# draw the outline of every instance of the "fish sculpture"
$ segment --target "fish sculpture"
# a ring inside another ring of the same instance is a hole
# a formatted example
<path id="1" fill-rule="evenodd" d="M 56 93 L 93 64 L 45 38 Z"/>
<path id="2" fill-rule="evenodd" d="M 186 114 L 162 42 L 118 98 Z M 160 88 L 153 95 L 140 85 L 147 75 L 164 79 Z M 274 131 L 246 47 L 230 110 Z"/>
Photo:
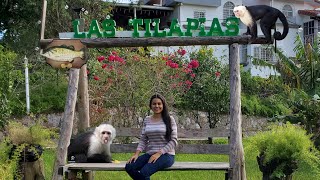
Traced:
<path id="1" fill-rule="evenodd" d="M 84 53 L 83 51 L 74 51 L 73 47 L 67 47 L 61 46 L 59 47 L 54 47 L 50 48 L 42 54 L 41 55 L 47 58 L 47 62 L 51 65 L 56 67 L 59 66 L 62 68 L 71 68 L 72 66 L 72 64 L 76 58 L 79 58 L 84 59 L 85 54 Z"/>

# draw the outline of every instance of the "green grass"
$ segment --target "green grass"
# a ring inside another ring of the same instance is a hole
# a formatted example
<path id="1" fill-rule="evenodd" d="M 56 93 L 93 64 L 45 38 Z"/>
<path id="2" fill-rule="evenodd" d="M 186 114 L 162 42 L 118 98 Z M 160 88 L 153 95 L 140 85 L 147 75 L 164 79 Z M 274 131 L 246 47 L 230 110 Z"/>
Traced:
<path id="1" fill-rule="evenodd" d="M 213 179 L 220 180 L 224 179 L 224 171 L 162 171 L 157 173 L 152 176 L 152 180 L 200 180 Z M 181 154 L 176 154 L 176 161 L 205 161 L 224 162 L 228 161 L 228 156 L 222 155 L 215 155 Z M 262 175 L 258 168 L 257 162 L 255 157 L 250 155 L 246 154 L 246 174 L 248 180 L 258 180 L 262 179 Z M 95 180 L 130 180 L 130 177 L 123 171 L 112 172 L 96 171 L 95 174 Z M 49 180 L 51 179 L 53 166 L 54 162 L 55 154 L 53 150 L 45 150 L 43 157 L 45 164 L 45 169 L 46 179 Z M 320 179 L 320 178 L 315 176 L 312 172 L 309 167 L 303 166 L 295 172 L 293 176 L 293 180 L 311 180 Z M 127 161 L 132 154 L 128 153 L 113 153 L 113 159 L 121 161 Z"/>

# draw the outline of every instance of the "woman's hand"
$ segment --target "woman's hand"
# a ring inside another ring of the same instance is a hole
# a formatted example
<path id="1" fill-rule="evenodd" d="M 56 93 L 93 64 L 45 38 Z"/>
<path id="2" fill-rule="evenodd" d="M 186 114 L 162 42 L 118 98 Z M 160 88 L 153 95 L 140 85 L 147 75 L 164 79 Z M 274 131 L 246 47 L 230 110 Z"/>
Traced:
<path id="1" fill-rule="evenodd" d="M 127 162 L 127 164 L 129 164 L 135 162 L 139 155 L 138 154 L 134 154 Z"/>
<path id="2" fill-rule="evenodd" d="M 155 163 L 156 161 L 162 154 L 161 152 L 156 152 L 158 153 L 153 154 L 149 159 L 148 163 Z"/>

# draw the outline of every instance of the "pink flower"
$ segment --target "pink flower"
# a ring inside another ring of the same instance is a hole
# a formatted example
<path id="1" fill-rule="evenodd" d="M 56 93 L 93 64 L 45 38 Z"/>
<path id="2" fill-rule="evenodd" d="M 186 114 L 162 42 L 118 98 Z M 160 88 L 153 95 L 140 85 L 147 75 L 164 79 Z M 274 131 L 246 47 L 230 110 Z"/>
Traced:
<path id="1" fill-rule="evenodd" d="M 103 64 L 102 67 L 104 70 L 107 66 L 107 64 Z"/>
<path id="2" fill-rule="evenodd" d="M 104 56 L 100 56 L 96 58 L 98 59 L 97 60 L 100 62 L 101 62 L 106 59 L 105 58 Z"/>
<path id="3" fill-rule="evenodd" d="M 193 78 L 197 75 L 193 73 L 189 75 L 192 77 Z"/>
<path id="4" fill-rule="evenodd" d="M 215 75 L 218 79 L 221 75 L 221 72 L 217 71 L 216 73 L 215 71 Z"/>
<path id="5" fill-rule="evenodd" d="M 191 67 L 189 68 L 185 68 L 183 71 L 187 74 L 191 73 L 192 71 Z M 191 66 L 191 65 L 190 64 L 190 66 Z"/>
<path id="6" fill-rule="evenodd" d="M 188 89 L 190 89 L 193 83 L 189 80 L 186 80 L 185 83 L 186 84 Z"/>
<path id="7" fill-rule="evenodd" d="M 190 64 L 192 68 L 198 68 L 199 67 L 199 63 L 198 60 L 193 59 L 193 61 L 192 59 L 188 66 L 188 68 Z"/>
<path id="8" fill-rule="evenodd" d="M 186 80 L 185 83 L 186 85 L 191 86 L 193 84 L 190 80 Z"/>
<path id="9" fill-rule="evenodd" d="M 112 51 L 112 53 L 113 55 L 117 55 L 117 52 L 116 51 Z"/>
<path id="10" fill-rule="evenodd" d="M 96 74 L 94 77 L 94 80 L 99 80 L 100 79 Z"/>

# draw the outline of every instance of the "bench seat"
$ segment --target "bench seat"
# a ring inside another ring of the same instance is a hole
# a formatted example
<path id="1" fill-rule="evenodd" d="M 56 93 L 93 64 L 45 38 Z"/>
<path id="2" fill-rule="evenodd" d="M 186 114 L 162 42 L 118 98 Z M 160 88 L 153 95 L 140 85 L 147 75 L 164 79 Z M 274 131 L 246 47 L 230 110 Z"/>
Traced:
<path id="1" fill-rule="evenodd" d="M 163 171 L 178 170 L 222 170 L 226 171 L 230 168 L 229 163 L 223 162 L 175 162 L 173 166 L 169 168 L 163 170 Z M 126 162 L 124 161 L 123 161 L 119 163 L 71 163 L 64 166 L 64 171 L 81 170 L 102 171 L 124 171 Z"/>

